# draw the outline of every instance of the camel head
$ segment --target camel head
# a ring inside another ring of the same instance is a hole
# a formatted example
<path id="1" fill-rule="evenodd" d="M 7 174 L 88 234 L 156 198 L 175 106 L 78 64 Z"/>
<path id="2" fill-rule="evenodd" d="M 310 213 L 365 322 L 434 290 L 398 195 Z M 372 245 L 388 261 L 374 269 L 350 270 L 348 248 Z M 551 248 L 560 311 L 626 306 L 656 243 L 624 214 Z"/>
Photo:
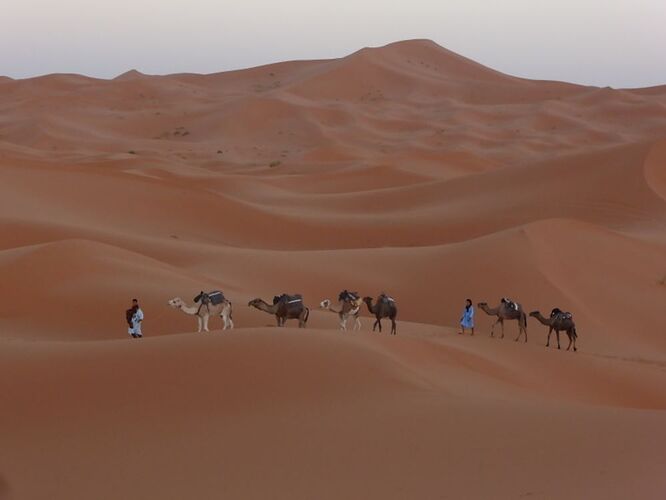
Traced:
<path id="1" fill-rule="evenodd" d="M 320 308 L 325 309 L 329 309 L 331 305 L 331 301 L 328 299 L 324 299 L 320 304 Z"/>
<path id="2" fill-rule="evenodd" d="M 488 307 L 488 304 L 485 302 L 479 302 L 477 305 L 477 307 L 481 308 L 484 307 Z"/>
<path id="3" fill-rule="evenodd" d="M 248 302 L 248 307 L 257 307 L 263 302 L 262 299 L 258 298 L 255 298 Z"/>
<path id="4" fill-rule="evenodd" d="M 366 304 L 371 304 L 373 299 L 372 298 L 372 297 L 367 296 L 362 298 L 363 302 L 368 303 Z"/>
<path id="5" fill-rule="evenodd" d="M 180 309 L 181 308 L 185 305 L 183 301 L 180 297 L 170 299 L 167 303 L 168 305 L 174 308 Z"/>

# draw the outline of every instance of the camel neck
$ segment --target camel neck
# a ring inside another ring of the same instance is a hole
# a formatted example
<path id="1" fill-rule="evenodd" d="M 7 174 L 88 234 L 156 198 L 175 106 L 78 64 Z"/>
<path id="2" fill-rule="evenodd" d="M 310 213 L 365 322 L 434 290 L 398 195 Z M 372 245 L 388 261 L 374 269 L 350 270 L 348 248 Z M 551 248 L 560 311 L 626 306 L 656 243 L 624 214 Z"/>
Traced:
<path id="1" fill-rule="evenodd" d="M 269 305 L 269 304 L 262 300 L 261 299 L 257 306 L 257 308 L 264 311 L 268 313 L 274 314 L 277 312 L 278 308 L 278 304 Z"/>
<path id="2" fill-rule="evenodd" d="M 185 304 L 183 304 L 180 309 L 185 313 L 190 315 L 194 315 L 198 314 L 199 310 L 199 309 L 195 307 L 191 307 Z"/>

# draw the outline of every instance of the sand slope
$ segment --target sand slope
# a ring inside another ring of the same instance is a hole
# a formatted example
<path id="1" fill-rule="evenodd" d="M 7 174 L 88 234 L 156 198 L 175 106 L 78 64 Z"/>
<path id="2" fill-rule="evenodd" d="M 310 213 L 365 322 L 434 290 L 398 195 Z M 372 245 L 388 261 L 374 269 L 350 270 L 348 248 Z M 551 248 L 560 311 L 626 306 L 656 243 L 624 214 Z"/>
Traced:
<path id="1" fill-rule="evenodd" d="M 13 499 L 134 498 L 627 498 L 664 497 L 666 340 L 662 315 L 666 286 L 666 87 L 614 90 L 516 78 L 485 67 L 425 40 L 415 40 L 361 50 L 342 59 L 289 62 L 219 74 L 151 76 L 132 70 L 109 81 L 62 73 L 24 80 L 0 79 L 0 377 L 5 410 L 0 417 L 7 433 L 0 456 L 0 497 Z M 477 337 L 459 337 L 454 333 L 466 297 L 496 304 L 503 295 L 518 299 L 528 311 L 560 307 L 576 314 L 579 353 L 544 348 L 547 328 L 530 319 L 527 344 L 514 342 L 517 326 L 507 322 L 505 339 L 488 337 L 492 319 L 477 310 Z M 398 337 L 372 333 L 366 311 L 361 333 L 338 333 L 336 315 L 316 309 L 323 297 L 334 298 L 343 287 L 374 296 L 384 289 L 399 301 Z M 189 301 L 200 289 L 222 288 L 233 302 L 235 331 L 194 335 L 195 320 L 167 307 L 166 300 L 177 295 Z M 303 293 L 312 311 L 308 330 L 273 329 L 274 319 L 245 305 L 253 296 L 268 299 L 280 292 Z M 145 340 L 128 341 L 123 312 L 137 296 L 146 311 Z"/>

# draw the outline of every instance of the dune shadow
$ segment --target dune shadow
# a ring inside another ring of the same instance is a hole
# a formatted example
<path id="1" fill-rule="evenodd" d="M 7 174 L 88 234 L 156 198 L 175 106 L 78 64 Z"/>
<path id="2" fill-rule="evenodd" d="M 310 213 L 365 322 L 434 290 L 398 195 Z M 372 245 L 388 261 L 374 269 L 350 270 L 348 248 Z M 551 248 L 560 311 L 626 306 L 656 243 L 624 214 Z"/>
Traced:
<path id="1" fill-rule="evenodd" d="M 5 478 L 4 476 L 0 474 L 0 500 L 8 500 L 10 497 L 10 491 L 11 489 L 9 483 Z"/>

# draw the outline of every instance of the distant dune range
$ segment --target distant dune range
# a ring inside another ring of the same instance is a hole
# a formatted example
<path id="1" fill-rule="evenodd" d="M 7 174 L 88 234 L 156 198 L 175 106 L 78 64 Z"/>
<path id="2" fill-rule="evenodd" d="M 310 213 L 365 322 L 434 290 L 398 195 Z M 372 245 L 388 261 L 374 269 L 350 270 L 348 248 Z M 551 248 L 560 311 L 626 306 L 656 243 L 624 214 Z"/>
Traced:
<path id="1" fill-rule="evenodd" d="M 6 434 L 0 454 L 0 499 L 343 498 L 664 498 L 666 392 L 666 86 L 620 90 L 517 78 L 489 69 L 427 41 L 415 40 L 362 50 L 337 60 L 290 62 L 218 74 L 150 76 L 132 70 L 110 81 L 75 75 L 51 75 L 21 80 L 0 77 L 0 384 L 4 405 L 0 423 Z M 513 342 L 518 326 L 508 321 L 504 340 L 488 338 L 492 318 L 477 310 L 475 338 L 455 335 L 465 298 L 496 304 L 505 295 L 546 314 L 555 306 L 574 312 L 579 335 L 579 353 L 545 349 L 547 328 L 530 319 L 527 344 Z M 343 287 L 374 296 L 385 290 L 399 301 L 398 336 L 372 334 L 366 310 L 361 333 L 337 332 L 337 317 L 316 307 L 323 298 L 334 298 Z M 195 320 L 167 307 L 166 300 L 177 295 L 188 301 L 201 289 L 222 289 L 233 302 L 236 330 L 194 334 Z M 308 330 L 268 328 L 275 320 L 246 305 L 254 297 L 270 298 L 279 292 L 302 293 L 312 310 Z M 146 314 L 145 340 L 129 341 L 122 313 L 137 296 Z"/>

